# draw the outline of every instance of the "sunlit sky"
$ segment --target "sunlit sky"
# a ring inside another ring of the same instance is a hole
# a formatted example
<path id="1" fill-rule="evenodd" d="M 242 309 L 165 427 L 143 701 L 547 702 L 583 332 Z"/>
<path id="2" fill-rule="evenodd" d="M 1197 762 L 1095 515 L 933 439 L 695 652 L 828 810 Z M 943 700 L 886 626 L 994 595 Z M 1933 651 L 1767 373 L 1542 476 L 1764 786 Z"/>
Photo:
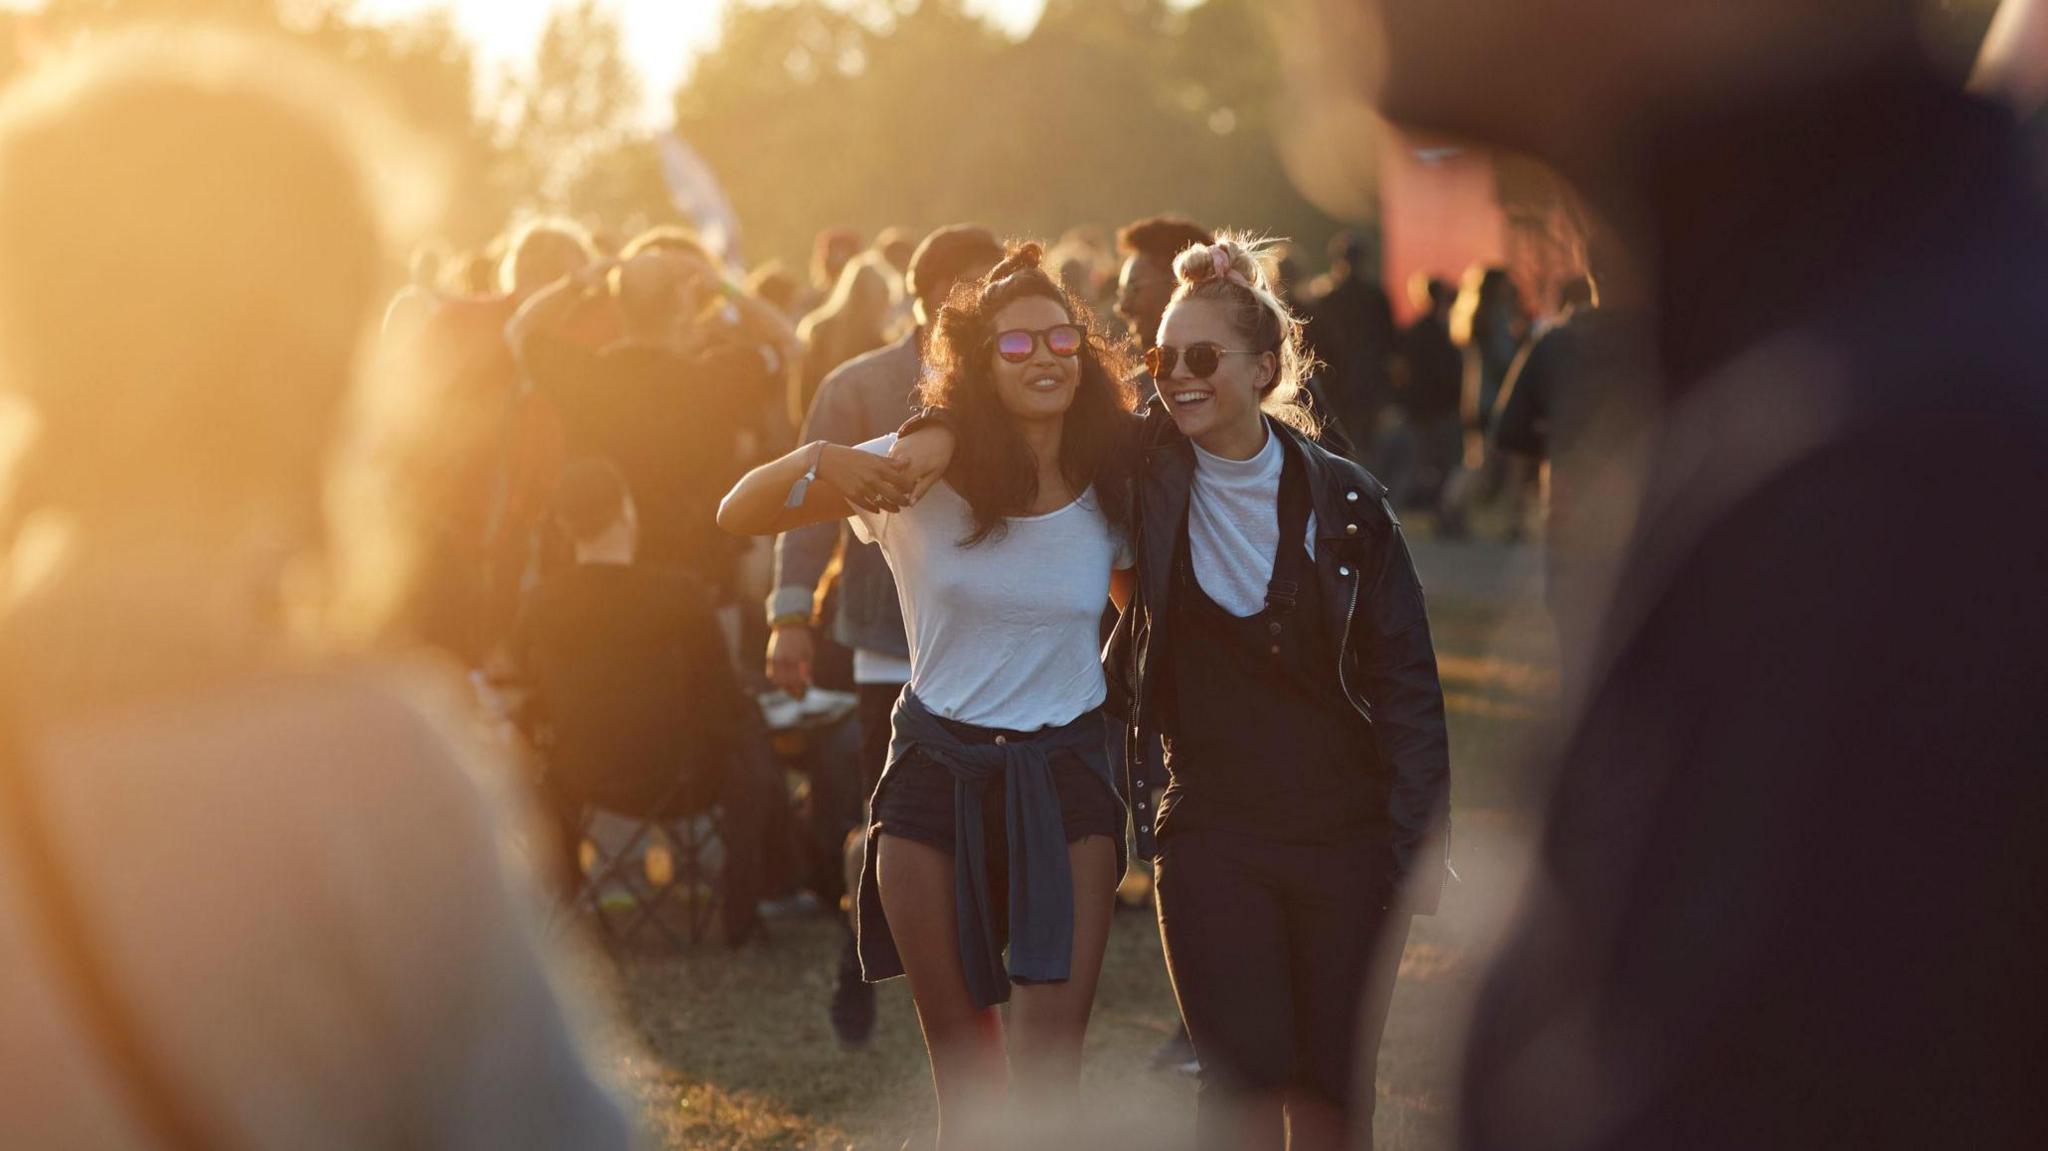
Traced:
<path id="1" fill-rule="evenodd" d="M 651 124 L 665 117 L 669 95 L 677 85 L 690 58 L 714 40 L 725 0 L 609 0 L 608 6 L 623 16 L 627 53 L 643 84 L 643 115 Z M 452 12 L 459 28 L 476 44 L 487 77 L 502 67 L 522 67 L 530 58 L 548 16 L 563 0 L 358 0 L 355 11 L 369 17 L 406 16 L 442 7 Z M 967 0 L 967 5 L 1017 36 L 1028 32 L 1041 15 L 1045 0 Z"/>

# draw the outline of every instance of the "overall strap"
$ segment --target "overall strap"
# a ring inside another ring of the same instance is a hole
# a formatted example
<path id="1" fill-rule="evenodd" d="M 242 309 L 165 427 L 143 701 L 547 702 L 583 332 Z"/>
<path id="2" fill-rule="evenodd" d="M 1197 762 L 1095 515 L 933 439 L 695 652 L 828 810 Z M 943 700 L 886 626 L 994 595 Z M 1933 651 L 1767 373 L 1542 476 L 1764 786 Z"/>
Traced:
<path id="1" fill-rule="evenodd" d="M 1292 444 L 1277 430 L 1269 429 L 1269 434 L 1279 438 L 1284 458 L 1278 490 L 1279 534 L 1275 552 L 1274 566 L 1266 598 L 1266 610 L 1274 616 L 1282 619 L 1294 610 L 1306 580 L 1312 576 L 1312 566 L 1305 544 L 1311 502 L 1305 465 Z"/>

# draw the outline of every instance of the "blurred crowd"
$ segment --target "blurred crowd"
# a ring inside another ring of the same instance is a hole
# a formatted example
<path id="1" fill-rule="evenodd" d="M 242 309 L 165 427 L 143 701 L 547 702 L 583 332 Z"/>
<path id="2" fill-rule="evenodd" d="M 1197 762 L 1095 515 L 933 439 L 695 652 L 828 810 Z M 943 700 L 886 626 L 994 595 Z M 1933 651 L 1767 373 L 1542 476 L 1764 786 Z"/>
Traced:
<path id="1" fill-rule="evenodd" d="M 719 811 L 727 946 L 762 938 L 764 905 L 805 890 L 832 909 L 879 751 L 875 715 L 908 675 L 874 558 L 840 528 L 755 548 L 716 530 L 718 501 L 748 469 L 813 439 L 870 440 L 912 415 L 922 333 L 936 304 L 1003 254 L 986 227 L 820 231 L 808 267 L 737 266 L 684 226 L 620 235 L 565 219 L 528 220 L 479 253 L 418 247 L 395 294 L 392 256 L 418 241 L 389 173 L 405 146 L 338 76 L 277 46 L 201 34 L 111 42 L 23 81 L 0 114 L 0 348 L 28 443 L 9 472 L 0 780 L 0 1141 L 12 1146 L 626 1146 L 630 1123 L 597 1074 L 575 986 L 556 977 L 546 909 L 582 882 L 589 809 L 647 819 Z M 2009 120 L 1912 59 L 1909 4 L 1846 29 L 1844 0 L 1738 6 L 1761 63 L 1642 10 L 1643 45 L 1726 68 L 1596 68 L 1597 39 L 1555 31 L 1557 2 L 1489 34 L 1529 33 L 1558 104 L 1533 112 L 1445 69 L 1394 76 L 1388 114 L 1542 154 L 1579 180 L 1606 220 L 1587 231 L 1587 277 L 1538 300 L 1501 266 L 1387 287 L 1370 233 L 1336 236 L 1320 273 L 1296 250 L 1277 269 L 1319 364 L 1308 389 L 1326 441 L 1385 480 L 1392 503 L 1449 536 L 1547 534 L 1566 671 L 1567 729 L 1536 882 L 1478 1010 L 1460 1128 L 1469 1147 L 2037 1145 L 2039 1053 L 2041 554 L 2042 373 L 2033 335 L 2048 238 Z M 1045 266 L 1149 348 L 1184 248 L 1214 241 L 1207 222 L 1162 216 L 1060 236 Z M 760 697 L 842 691 L 856 738 L 787 755 Z M 1441 15 L 1387 0 L 1407 59 L 1458 57 Z M 847 1043 L 873 1028 L 873 997 L 842 962 L 831 1021 Z M 481 694 L 537 749 L 538 768 L 474 718 Z M 1619 498 L 1604 485 L 1624 441 L 1643 468 Z"/>

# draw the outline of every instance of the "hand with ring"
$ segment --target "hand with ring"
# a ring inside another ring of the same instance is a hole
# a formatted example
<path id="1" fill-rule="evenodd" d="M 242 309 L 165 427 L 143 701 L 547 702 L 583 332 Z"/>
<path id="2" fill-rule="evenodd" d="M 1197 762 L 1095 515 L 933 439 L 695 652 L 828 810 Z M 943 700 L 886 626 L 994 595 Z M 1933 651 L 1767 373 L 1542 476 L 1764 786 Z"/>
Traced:
<path id="1" fill-rule="evenodd" d="M 818 461 L 817 478 L 837 491 L 850 503 L 867 512 L 894 513 L 909 505 L 915 486 L 901 462 L 854 448 L 837 445 L 826 445 Z"/>

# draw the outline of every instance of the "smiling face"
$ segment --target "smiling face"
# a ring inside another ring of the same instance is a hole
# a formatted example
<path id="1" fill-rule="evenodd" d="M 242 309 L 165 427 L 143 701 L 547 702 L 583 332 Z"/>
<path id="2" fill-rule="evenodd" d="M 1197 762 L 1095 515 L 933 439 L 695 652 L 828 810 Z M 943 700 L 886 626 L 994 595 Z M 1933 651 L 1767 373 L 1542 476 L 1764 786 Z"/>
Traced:
<path id="1" fill-rule="evenodd" d="M 1181 433 L 1206 447 L 1223 442 L 1263 443 L 1260 408 L 1261 392 L 1273 380 L 1279 362 L 1275 353 L 1220 355 L 1216 371 L 1206 379 L 1196 379 L 1185 362 L 1188 348 L 1206 345 L 1219 349 L 1252 350 L 1252 339 L 1230 322 L 1231 305 L 1211 299 L 1182 299 L 1167 308 L 1160 330 L 1160 343 L 1181 353 L 1169 376 L 1155 380 L 1156 389 Z"/>
<path id="2" fill-rule="evenodd" d="M 1045 296 L 1029 296 L 1011 302 L 995 314 L 992 327 L 994 334 L 1019 329 L 1040 333 L 1026 361 L 1014 363 L 1001 357 L 992 346 L 988 352 L 991 376 L 998 399 L 1014 422 L 1060 421 L 1073 402 L 1080 380 L 1080 357 L 1056 355 L 1049 347 L 1043 330 L 1073 322 L 1066 309 L 1059 301 Z"/>

